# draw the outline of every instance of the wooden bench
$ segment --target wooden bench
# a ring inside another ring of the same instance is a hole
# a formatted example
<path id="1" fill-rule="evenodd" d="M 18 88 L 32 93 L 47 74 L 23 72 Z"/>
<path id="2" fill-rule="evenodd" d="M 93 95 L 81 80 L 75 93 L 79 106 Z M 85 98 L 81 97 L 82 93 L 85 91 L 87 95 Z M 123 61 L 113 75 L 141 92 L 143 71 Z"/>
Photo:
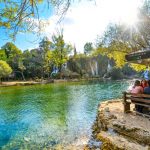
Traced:
<path id="1" fill-rule="evenodd" d="M 130 104 L 132 103 L 138 106 L 143 106 L 149 109 L 150 111 L 150 95 L 146 94 L 132 94 L 127 92 L 123 92 L 123 101 L 124 109 L 124 113 L 128 113 L 131 112 L 130 108 Z M 150 117 L 150 114 L 145 114 L 138 112 L 136 112 L 137 114 L 147 116 L 145 117 Z"/>

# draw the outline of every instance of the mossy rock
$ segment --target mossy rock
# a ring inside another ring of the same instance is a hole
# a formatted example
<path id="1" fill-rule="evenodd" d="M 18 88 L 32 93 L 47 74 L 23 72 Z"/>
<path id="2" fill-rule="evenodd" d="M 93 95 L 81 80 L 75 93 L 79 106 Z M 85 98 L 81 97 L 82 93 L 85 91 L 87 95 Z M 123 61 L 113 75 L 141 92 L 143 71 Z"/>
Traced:
<path id="1" fill-rule="evenodd" d="M 98 134 L 97 137 L 98 140 L 102 141 L 102 144 L 100 148 L 102 150 L 126 150 L 124 148 L 120 148 L 112 143 L 109 139 L 105 138 L 102 136 Z"/>

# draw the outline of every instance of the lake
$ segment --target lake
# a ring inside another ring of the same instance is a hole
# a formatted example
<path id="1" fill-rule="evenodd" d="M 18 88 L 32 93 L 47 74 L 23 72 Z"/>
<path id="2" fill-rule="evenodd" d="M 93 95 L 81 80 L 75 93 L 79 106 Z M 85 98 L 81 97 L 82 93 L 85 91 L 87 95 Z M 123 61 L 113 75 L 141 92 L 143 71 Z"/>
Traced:
<path id="1" fill-rule="evenodd" d="M 83 137 L 89 137 L 91 133 L 91 128 L 96 116 L 97 108 L 98 104 L 103 101 L 110 99 L 119 98 L 122 96 L 122 91 L 125 91 L 129 85 L 128 81 L 93 81 L 89 82 L 63 83 L 41 85 L 23 86 L 6 87 L 0 88 L 0 149 L 10 149 L 14 150 L 19 149 L 38 149 L 54 147 L 58 144 L 63 144 L 65 145 Z"/>

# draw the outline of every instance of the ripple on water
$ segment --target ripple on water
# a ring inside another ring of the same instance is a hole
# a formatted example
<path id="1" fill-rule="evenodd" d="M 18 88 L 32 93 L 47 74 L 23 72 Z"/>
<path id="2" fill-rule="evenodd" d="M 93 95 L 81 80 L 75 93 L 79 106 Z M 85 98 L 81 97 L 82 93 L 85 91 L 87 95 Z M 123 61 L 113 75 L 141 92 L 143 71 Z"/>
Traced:
<path id="1" fill-rule="evenodd" d="M 14 87 L 0 88 L 0 128 L 0 147 L 4 149 L 21 149 L 19 148 L 26 149 L 39 149 L 45 147 L 49 147 L 61 144 L 67 144 L 77 141 L 83 137 L 89 137 L 91 133 L 91 128 L 92 124 L 95 119 L 97 106 L 100 101 L 121 96 L 122 92 L 127 89 L 128 83 L 118 82 L 96 82 L 94 83 L 73 83 L 41 85 L 27 86 L 23 87 L 23 86 Z"/>

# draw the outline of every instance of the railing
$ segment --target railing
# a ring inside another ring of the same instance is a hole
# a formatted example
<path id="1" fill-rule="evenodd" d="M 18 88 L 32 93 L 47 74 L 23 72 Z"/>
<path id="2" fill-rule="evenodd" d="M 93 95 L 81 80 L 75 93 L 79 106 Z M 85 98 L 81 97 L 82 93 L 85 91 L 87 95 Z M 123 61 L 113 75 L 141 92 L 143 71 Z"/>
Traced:
<path id="1" fill-rule="evenodd" d="M 142 112 L 139 112 L 135 110 L 137 114 L 147 116 L 145 117 L 150 117 L 150 95 L 146 94 L 132 94 L 127 92 L 123 92 L 123 101 L 124 109 L 124 113 L 128 113 L 131 112 L 130 105 L 132 103 L 136 105 L 137 106 L 141 106 L 147 108 L 147 112 L 146 114 Z"/>

